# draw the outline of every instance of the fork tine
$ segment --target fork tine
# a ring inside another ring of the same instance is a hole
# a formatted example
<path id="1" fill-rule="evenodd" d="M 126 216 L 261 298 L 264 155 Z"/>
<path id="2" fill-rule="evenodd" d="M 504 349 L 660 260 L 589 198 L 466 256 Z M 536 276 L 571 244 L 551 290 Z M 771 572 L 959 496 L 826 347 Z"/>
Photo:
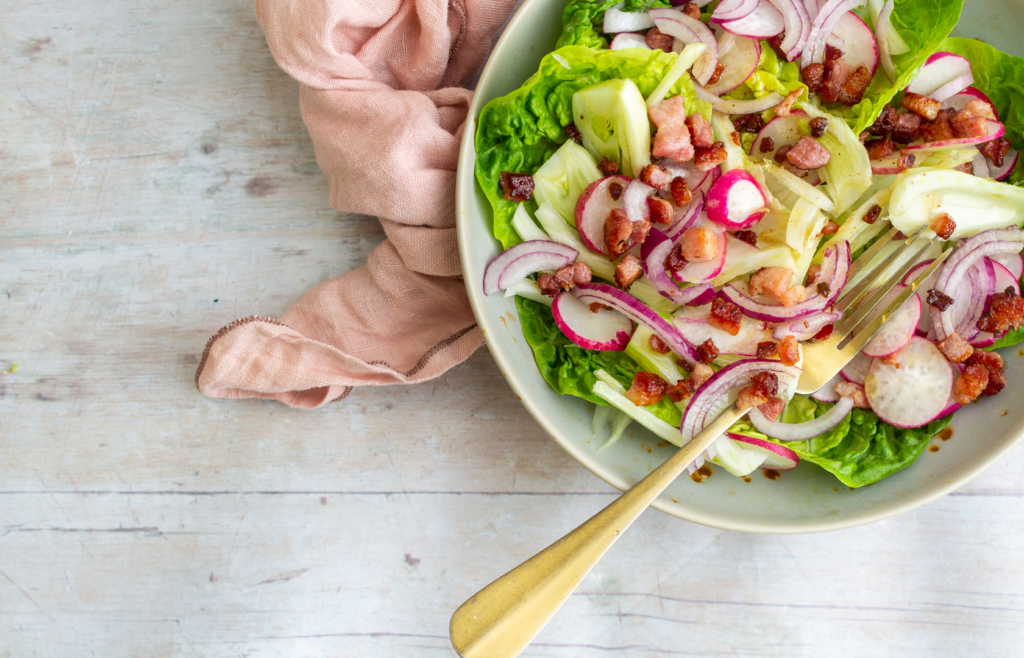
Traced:
<path id="1" fill-rule="evenodd" d="M 920 274 L 896 298 L 876 315 L 872 321 L 860 329 L 856 336 L 848 336 L 840 341 L 837 348 L 851 354 L 859 352 L 898 311 L 931 275 L 938 269 L 953 250 L 952 246 L 948 248 L 940 255 Z M 899 282 L 905 275 L 904 271 L 893 279 Z M 852 334 L 852 329 L 863 322 L 863 317 L 847 332 Z M 873 308 L 868 303 L 864 307 Z M 910 266 L 916 263 L 913 259 Z"/>
<path id="2" fill-rule="evenodd" d="M 895 227 L 891 227 L 885 234 L 878 239 L 851 264 L 847 278 L 852 277 L 872 259 L 886 244 L 890 242 L 899 231 Z"/>
<path id="3" fill-rule="evenodd" d="M 836 305 L 837 310 L 844 312 L 853 306 L 867 293 L 871 286 L 891 264 L 897 260 L 912 244 L 926 227 L 922 226 L 907 238 L 902 245 L 895 250 L 856 285 L 845 292 Z M 912 258 L 911 263 L 923 252 L 923 248 Z M 925 245 L 924 250 L 934 242 L 934 238 Z M 862 261 L 863 256 L 857 260 Z M 875 304 L 880 300 L 876 299 Z"/>

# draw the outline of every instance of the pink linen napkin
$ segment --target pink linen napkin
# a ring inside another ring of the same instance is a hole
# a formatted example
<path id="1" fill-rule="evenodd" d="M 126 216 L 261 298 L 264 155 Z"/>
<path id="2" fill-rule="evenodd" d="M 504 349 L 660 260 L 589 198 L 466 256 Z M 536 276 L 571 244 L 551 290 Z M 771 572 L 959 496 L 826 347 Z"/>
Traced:
<path id="1" fill-rule="evenodd" d="M 433 378 L 466 359 L 482 342 L 461 278 L 455 229 L 454 196 L 457 153 L 472 93 L 459 86 L 479 68 L 490 46 L 493 33 L 504 22 L 515 0 L 256 0 L 256 13 L 277 63 L 300 83 L 301 111 L 315 147 L 317 161 L 329 180 L 331 205 L 339 210 L 378 216 L 388 238 L 372 252 L 366 265 L 312 289 L 278 320 L 253 316 L 230 323 L 209 339 L 196 374 L 197 387 L 206 396 L 228 398 L 274 398 L 294 407 L 313 408 L 345 397 L 354 386 L 411 383 Z"/>

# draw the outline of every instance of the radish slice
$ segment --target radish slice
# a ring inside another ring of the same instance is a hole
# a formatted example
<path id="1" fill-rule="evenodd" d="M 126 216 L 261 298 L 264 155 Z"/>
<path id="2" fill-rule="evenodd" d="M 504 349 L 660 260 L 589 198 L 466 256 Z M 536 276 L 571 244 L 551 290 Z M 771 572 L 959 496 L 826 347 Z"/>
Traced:
<path id="1" fill-rule="evenodd" d="M 709 284 L 702 284 L 680 289 L 670 278 L 665 268 L 664 263 L 674 246 L 673 242 L 664 234 L 656 228 L 652 228 L 647 238 L 642 245 L 640 255 L 643 268 L 649 279 L 652 286 L 662 295 L 678 305 L 700 306 L 711 302 L 717 295 L 717 291 Z"/>
<path id="2" fill-rule="evenodd" d="M 609 50 L 613 51 L 634 48 L 638 48 L 651 50 L 650 46 L 647 44 L 645 36 L 640 34 L 629 32 L 625 32 L 617 35 L 613 38 L 609 45 Z"/>
<path id="3" fill-rule="evenodd" d="M 907 169 L 898 167 L 899 152 L 878 160 L 870 160 L 872 175 L 896 175 L 901 173 Z"/>
<path id="4" fill-rule="evenodd" d="M 887 357 L 897 352 L 906 346 L 914 336 L 921 316 L 922 307 L 920 298 L 915 294 L 910 298 L 868 343 L 862 350 L 863 355 L 870 357 Z M 884 306 L 891 302 L 888 298 L 898 296 L 905 287 L 901 286 L 896 286 L 887 298 L 883 300 L 880 306 Z"/>
<path id="5" fill-rule="evenodd" d="M 838 21 L 826 43 L 844 51 L 843 59 L 852 69 L 856 69 L 860 64 L 866 66 L 873 76 L 878 66 L 879 58 L 878 45 L 874 35 L 866 23 L 858 16 L 853 11 L 845 13 Z"/>
<path id="6" fill-rule="evenodd" d="M 987 266 L 992 269 L 994 276 L 994 282 L 993 286 L 994 292 L 1005 292 L 1007 287 L 1012 287 L 1017 295 L 1020 296 L 1020 291 L 1019 278 L 1015 276 L 1007 267 L 994 259 L 985 258 Z M 987 313 L 988 302 L 986 306 L 985 312 Z"/>
<path id="7" fill-rule="evenodd" d="M 672 323 L 691 344 L 699 345 L 711 338 L 721 354 L 734 354 L 744 356 L 756 356 L 758 343 L 770 340 L 771 336 L 764 322 L 743 318 L 738 333 L 734 336 L 709 324 L 711 308 L 709 304 L 698 307 L 681 309 L 673 314 Z"/>
<path id="8" fill-rule="evenodd" d="M 721 23 L 729 21 L 736 20 L 746 17 L 758 7 L 760 0 L 720 0 L 713 13 L 710 20 L 711 23 Z"/>
<path id="9" fill-rule="evenodd" d="M 770 437 L 784 441 L 805 441 L 820 435 L 832 429 L 840 423 L 855 406 L 854 400 L 849 397 L 843 397 L 838 400 L 836 404 L 822 415 L 811 420 L 800 423 L 783 423 L 769 420 L 758 408 L 752 408 L 748 415 L 751 422 L 758 431 Z"/>
<path id="10" fill-rule="evenodd" d="M 945 150 L 961 146 L 973 145 L 986 142 L 996 138 L 1001 137 L 1005 134 L 1005 127 L 1000 121 L 986 120 L 987 135 L 973 137 L 968 137 L 924 143 L 910 144 L 904 147 L 904 150 L 921 153 L 939 150 Z"/>
<path id="11" fill-rule="evenodd" d="M 632 223 L 642 223 L 649 215 L 649 211 L 648 198 L 653 195 L 655 190 L 638 179 L 633 179 L 629 184 L 622 197 L 623 205 L 628 218 Z"/>
<path id="12" fill-rule="evenodd" d="M 819 390 L 811 394 L 812 398 L 818 401 L 829 403 L 838 402 L 841 398 L 835 391 L 835 385 L 845 381 L 842 376 L 837 374 L 823 385 Z"/>
<path id="13" fill-rule="evenodd" d="M 906 91 L 929 96 L 939 101 L 944 101 L 954 95 L 958 94 L 971 85 L 974 81 L 969 60 L 959 55 L 945 51 L 940 51 L 931 55 L 914 78 L 907 87 Z"/>
<path id="14" fill-rule="evenodd" d="M 718 60 L 718 43 L 713 32 L 702 21 L 693 18 L 676 9 L 660 8 L 648 10 L 648 14 L 654 21 L 659 30 L 678 39 L 684 44 L 702 43 L 708 48 L 697 60 L 692 69 L 695 79 L 701 84 L 706 84 L 715 71 Z"/>
<path id="15" fill-rule="evenodd" d="M 774 37 L 782 33 L 785 28 L 785 22 L 782 14 L 767 0 L 761 0 L 756 8 L 749 14 L 742 18 L 721 23 L 723 29 L 738 36 L 757 39 Z"/>
<path id="16" fill-rule="evenodd" d="M 709 191 L 705 204 L 707 214 L 709 219 L 730 229 L 746 229 L 758 222 L 766 212 L 768 200 L 755 178 L 743 169 L 734 169 L 725 173 L 714 183 Z"/>
<path id="17" fill-rule="evenodd" d="M 999 117 L 997 109 L 988 96 L 976 88 L 969 87 L 943 101 L 943 107 L 959 110 L 965 109 L 967 103 L 974 100 L 981 100 L 987 103 L 997 120 Z"/>
<path id="18" fill-rule="evenodd" d="M 607 256 L 609 255 L 604 244 L 604 223 L 613 209 L 625 209 L 625 194 L 620 193 L 619 199 L 613 199 L 609 191 L 610 183 L 617 183 L 627 192 L 631 183 L 631 179 L 624 176 L 610 176 L 595 181 L 588 186 L 577 201 L 575 209 L 575 219 L 576 227 L 582 241 L 590 250 Z"/>
<path id="19" fill-rule="evenodd" d="M 807 119 L 806 113 L 801 110 L 795 110 L 785 117 L 777 116 L 769 121 L 760 131 L 752 144 L 749 156 L 756 161 L 765 160 L 774 160 L 775 153 L 783 146 L 792 146 L 796 144 L 802 135 L 799 129 L 798 119 Z M 774 146 L 766 151 L 760 150 L 765 138 L 771 138 Z"/>
<path id="20" fill-rule="evenodd" d="M 605 11 L 603 22 L 603 32 L 607 34 L 613 34 L 623 32 L 635 32 L 654 27 L 654 21 L 644 12 L 628 12 L 622 11 L 624 1 Z"/>
<path id="21" fill-rule="evenodd" d="M 703 283 L 710 282 L 721 273 L 726 260 L 728 248 L 728 235 L 724 228 L 711 222 L 702 214 L 693 224 L 693 228 L 701 228 L 711 231 L 719 237 L 719 252 L 717 258 L 703 262 L 689 262 L 680 270 L 672 275 L 676 280 L 683 283 Z"/>
<path id="22" fill-rule="evenodd" d="M 745 448 L 767 453 L 765 461 L 761 464 L 760 469 L 790 470 L 796 467 L 800 461 L 798 455 L 790 449 L 772 442 L 739 434 L 727 433 L 726 437 L 734 441 L 745 444 Z"/>
<path id="23" fill-rule="evenodd" d="M 944 409 L 940 413 L 936 420 L 943 418 L 953 413 L 959 409 L 961 405 L 957 403 L 952 392 L 951 392 L 950 397 Z M 955 380 L 962 370 L 955 364 L 950 363 L 951 372 L 955 385 Z"/>
<path id="24" fill-rule="evenodd" d="M 719 53 L 718 60 L 725 68 L 718 81 L 706 87 L 709 92 L 718 95 L 722 95 L 736 89 L 752 75 L 756 69 L 761 57 L 761 48 L 760 41 L 732 34 L 717 26 L 714 29 L 719 41 Z"/>
<path id="25" fill-rule="evenodd" d="M 666 235 L 672 242 L 676 242 L 685 230 L 693 226 L 702 215 L 705 194 L 694 192 L 695 197 L 690 203 L 676 210 L 673 216 L 673 223 L 664 231 Z"/>
<path id="26" fill-rule="evenodd" d="M 997 167 L 993 164 L 990 164 L 989 171 L 989 176 L 998 181 L 1001 181 L 1008 177 L 1016 165 L 1018 160 L 1018 152 L 1011 148 L 1004 158 L 1004 165 L 1001 167 Z"/>
<path id="27" fill-rule="evenodd" d="M 633 325 L 629 318 L 614 310 L 601 309 L 596 313 L 592 312 L 588 305 L 575 298 L 571 293 L 561 292 L 555 298 L 551 307 L 554 320 L 562 333 L 577 345 L 586 349 L 602 351 L 624 351 L 629 342 L 633 329 Z"/>
<path id="28" fill-rule="evenodd" d="M 485 269 L 483 280 L 483 293 L 487 295 L 503 290 L 521 281 L 528 275 L 538 271 L 558 269 L 574 262 L 580 254 L 577 250 L 559 243 L 545 240 L 533 240 L 518 244 L 504 251 L 489 263 Z"/>
<path id="29" fill-rule="evenodd" d="M 991 258 L 1000 264 L 1008 270 L 1015 280 L 1019 281 L 1024 275 L 1024 258 L 1019 254 L 1000 254 Z"/>
<path id="30" fill-rule="evenodd" d="M 923 426 L 941 415 L 945 408 L 952 392 L 954 378 L 948 362 L 935 344 L 921 337 L 914 337 L 908 345 L 900 351 L 897 357 L 897 366 L 888 365 L 877 359 L 872 361 L 864 385 L 865 393 L 873 411 L 883 420 L 897 427 L 911 428 Z"/>
<path id="31" fill-rule="evenodd" d="M 819 63 L 823 61 L 827 40 L 844 14 L 865 4 L 866 0 L 830 0 L 820 7 L 819 13 L 812 23 L 810 33 L 802 52 L 800 67 L 802 70 L 812 63 Z"/>
<path id="32" fill-rule="evenodd" d="M 971 163 L 973 175 L 983 178 L 990 178 L 989 166 L 987 158 L 979 152 L 972 159 Z"/>
<path id="33" fill-rule="evenodd" d="M 846 381 L 863 385 L 866 379 L 871 363 L 871 357 L 868 357 L 862 353 L 859 353 L 841 369 L 840 374 Z"/>

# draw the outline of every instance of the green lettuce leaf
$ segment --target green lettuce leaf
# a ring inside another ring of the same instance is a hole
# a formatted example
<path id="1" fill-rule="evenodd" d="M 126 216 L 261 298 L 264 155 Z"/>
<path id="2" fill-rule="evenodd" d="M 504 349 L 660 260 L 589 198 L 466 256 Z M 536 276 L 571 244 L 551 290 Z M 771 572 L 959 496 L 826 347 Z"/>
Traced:
<path id="1" fill-rule="evenodd" d="M 959 20 L 963 0 L 895 0 L 891 18 L 891 24 L 910 49 L 907 53 L 892 57 L 898 79 L 892 83 L 885 74 L 882 65 L 878 66 L 861 102 L 851 107 L 839 105 L 829 107 L 829 112 L 842 116 L 857 135 L 872 125 L 884 106 L 909 84 L 919 68 L 932 53 L 936 52 Z"/>
<path id="2" fill-rule="evenodd" d="M 572 122 L 572 98 L 577 90 L 614 78 L 628 78 L 635 82 L 644 98 L 650 95 L 677 58 L 677 54 L 635 49 L 616 51 L 601 51 L 575 46 L 567 46 L 545 56 L 537 72 L 518 90 L 490 102 L 481 110 L 476 137 L 476 178 L 494 210 L 493 233 L 506 249 L 520 241 L 511 224 L 517 204 L 503 199 L 499 181 L 501 171 L 533 174 L 567 138 L 565 127 Z M 689 112 L 698 111 L 703 103 L 696 101 L 690 76 L 683 76 L 669 92 L 668 96 L 683 95 Z"/>
<path id="3" fill-rule="evenodd" d="M 951 422 L 952 414 L 919 428 L 897 428 L 882 421 L 872 412 L 864 409 L 855 409 L 832 430 L 806 441 L 796 442 L 776 442 L 793 450 L 800 458 L 816 464 L 833 474 L 847 486 L 858 488 L 878 481 L 910 465 L 922 454 L 932 437 Z M 833 406 L 798 394 L 786 407 L 780 420 L 787 423 L 800 423 L 820 416 Z"/>
<path id="4" fill-rule="evenodd" d="M 519 318 L 525 338 L 533 350 L 538 367 L 543 377 L 553 389 L 560 393 L 577 396 L 599 405 L 607 406 L 606 402 L 592 393 L 592 388 L 597 379 L 594 372 L 603 368 L 628 390 L 636 373 L 640 368 L 637 363 L 623 352 L 586 350 L 572 343 L 555 324 L 550 307 L 516 296 L 516 304 Z M 678 426 L 681 420 L 680 410 L 667 397 L 646 409 L 665 422 Z"/>
<path id="5" fill-rule="evenodd" d="M 752 75 L 736 89 L 723 96 L 730 99 L 743 100 L 763 97 L 775 91 L 784 96 L 796 89 L 800 88 L 807 89 L 801 81 L 799 62 L 786 62 L 781 60 L 766 40 L 761 40 L 761 56 L 757 67 Z M 801 96 L 802 101 L 807 99 L 806 94 Z"/>

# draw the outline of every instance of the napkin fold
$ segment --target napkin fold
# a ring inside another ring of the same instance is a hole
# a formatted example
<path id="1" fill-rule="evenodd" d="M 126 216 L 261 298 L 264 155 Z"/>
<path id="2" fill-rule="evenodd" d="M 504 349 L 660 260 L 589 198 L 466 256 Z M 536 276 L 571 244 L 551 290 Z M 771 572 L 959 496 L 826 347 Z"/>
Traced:
<path id="1" fill-rule="evenodd" d="M 345 397 L 354 386 L 411 383 L 433 378 L 466 359 L 482 342 L 461 278 L 455 227 L 454 199 L 458 149 L 473 92 L 459 87 L 480 67 L 496 30 L 514 6 L 512 0 L 256 0 L 256 13 L 278 65 L 299 82 L 301 111 L 315 147 L 317 161 L 329 180 L 331 206 L 339 210 L 378 216 L 388 238 L 371 253 L 366 265 L 311 289 L 278 320 L 253 316 L 234 321 L 210 337 L 196 373 L 196 386 L 206 396 L 226 398 L 274 398 L 294 407 L 313 408 Z"/>

